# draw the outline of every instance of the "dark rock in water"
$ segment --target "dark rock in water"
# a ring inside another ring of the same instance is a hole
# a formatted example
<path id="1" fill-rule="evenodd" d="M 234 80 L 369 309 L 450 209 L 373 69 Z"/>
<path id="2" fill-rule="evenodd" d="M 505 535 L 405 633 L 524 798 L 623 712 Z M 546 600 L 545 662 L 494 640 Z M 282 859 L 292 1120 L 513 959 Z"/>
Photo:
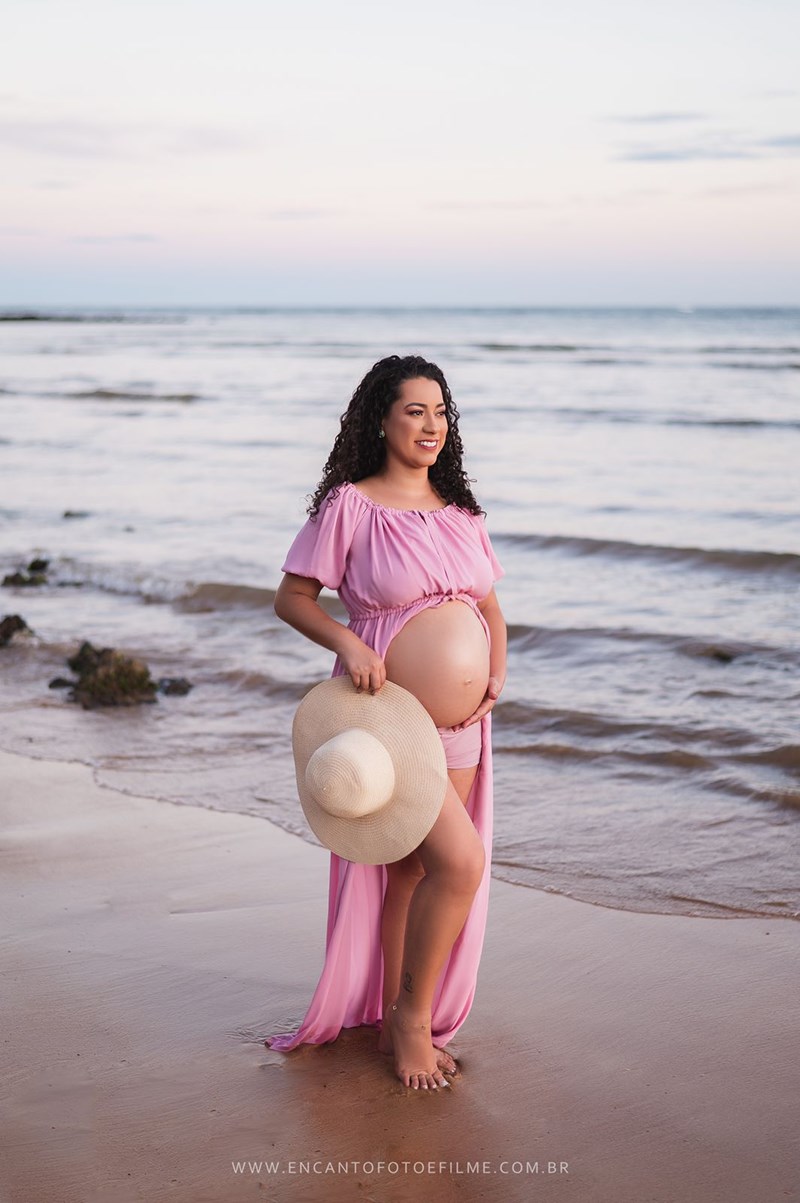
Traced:
<path id="1" fill-rule="evenodd" d="M 102 706 L 129 705 L 156 701 L 156 683 L 152 680 L 147 664 L 111 648 L 97 649 L 85 641 L 76 654 L 67 661 L 69 668 L 78 673 L 79 681 L 70 694 L 71 700 L 78 701 L 85 710 Z"/>
<path id="2" fill-rule="evenodd" d="M 65 510 L 61 516 L 65 519 L 77 519 L 89 517 L 89 511 Z"/>
<path id="3" fill-rule="evenodd" d="M 194 686 L 185 678 L 161 678 L 158 682 L 157 687 L 160 692 L 166 695 L 172 695 L 185 696 Z"/>
<path id="4" fill-rule="evenodd" d="M 70 688 L 74 688 L 79 684 L 76 680 L 71 678 L 57 677 L 49 681 L 49 689 Z"/>
<path id="5" fill-rule="evenodd" d="M 6 615 L 0 622 L 0 647 L 7 646 L 15 633 L 22 630 L 30 631 L 30 629 L 24 620 L 18 615 Z"/>
<path id="6" fill-rule="evenodd" d="M 718 647 L 711 647 L 708 653 L 709 657 L 721 663 L 731 663 L 735 658 L 735 653 Z"/>
<path id="7" fill-rule="evenodd" d="M 5 586 L 38 586 L 47 583 L 46 577 L 43 572 L 36 572 L 29 575 L 21 572 L 15 572 L 4 577 L 2 583 Z"/>
<path id="8" fill-rule="evenodd" d="M 81 676 L 90 674 L 99 666 L 101 657 L 114 649 L 96 649 L 88 641 L 84 641 L 80 646 L 77 653 L 67 660 L 68 666 Z"/>
<path id="9" fill-rule="evenodd" d="M 46 573 L 49 566 L 49 560 L 41 558 L 33 558 L 27 566 L 27 573 L 19 571 L 5 576 L 2 582 L 3 586 L 38 586 L 46 583 Z"/>

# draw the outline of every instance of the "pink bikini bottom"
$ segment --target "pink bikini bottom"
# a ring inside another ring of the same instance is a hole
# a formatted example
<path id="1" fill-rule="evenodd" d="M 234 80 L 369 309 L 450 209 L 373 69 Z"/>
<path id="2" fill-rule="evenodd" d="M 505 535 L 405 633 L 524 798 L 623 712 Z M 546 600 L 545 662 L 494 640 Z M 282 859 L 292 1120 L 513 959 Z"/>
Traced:
<path id="1" fill-rule="evenodd" d="M 444 727 L 437 728 L 441 740 L 444 747 L 447 767 L 453 769 L 466 768 L 477 766 L 481 759 L 482 735 L 482 726 L 480 722 L 476 722 L 465 729 L 460 730 Z"/>

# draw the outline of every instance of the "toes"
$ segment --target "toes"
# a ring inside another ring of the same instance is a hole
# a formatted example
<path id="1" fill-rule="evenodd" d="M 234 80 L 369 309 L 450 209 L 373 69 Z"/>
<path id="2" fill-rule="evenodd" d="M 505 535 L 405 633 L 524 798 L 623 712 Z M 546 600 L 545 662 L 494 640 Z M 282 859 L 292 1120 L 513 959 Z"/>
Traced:
<path id="1" fill-rule="evenodd" d="M 442 1087 L 449 1088 L 450 1084 L 438 1068 L 432 1072 L 420 1071 L 404 1075 L 401 1079 L 406 1087 L 416 1090 L 437 1090 Z"/>

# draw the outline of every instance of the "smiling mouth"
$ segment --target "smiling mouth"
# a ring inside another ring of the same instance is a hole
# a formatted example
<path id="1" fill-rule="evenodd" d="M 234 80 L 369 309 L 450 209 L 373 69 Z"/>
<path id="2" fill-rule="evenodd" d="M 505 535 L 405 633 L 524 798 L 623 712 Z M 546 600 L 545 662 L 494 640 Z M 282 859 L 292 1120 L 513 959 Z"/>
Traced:
<path id="1" fill-rule="evenodd" d="M 438 445 L 438 440 L 417 440 L 416 444 L 426 449 L 435 449 Z"/>

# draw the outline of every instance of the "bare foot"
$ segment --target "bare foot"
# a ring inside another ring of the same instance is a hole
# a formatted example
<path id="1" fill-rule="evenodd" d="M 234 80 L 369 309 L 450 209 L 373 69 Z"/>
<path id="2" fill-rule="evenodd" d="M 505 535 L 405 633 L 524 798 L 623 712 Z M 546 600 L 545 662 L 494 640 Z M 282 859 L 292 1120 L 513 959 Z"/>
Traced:
<path id="1" fill-rule="evenodd" d="M 393 1003 L 388 1013 L 384 1018 L 384 1030 L 391 1042 L 394 1055 L 396 1075 L 404 1085 L 413 1089 L 436 1089 L 443 1086 L 449 1086 L 438 1063 L 439 1050 L 435 1049 L 431 1041 L 429 1016 L 427 1022 L 419 1022 L 419 1016 L 407 1013 L 403 1007 Z"/>
<path id="2" fill-rule="evenodd" d="M 433 1045 L 438 1067 L 444 1074 L 456 1075 L 458 1071 L 458 1064 L 452 1055 L 445 1050 Z M 378 1038 L 378 1051 L 386 1055 L 393 1055 L 394 1047 L 392 1039 L 390 1025 L 385 1020 Z"/>

